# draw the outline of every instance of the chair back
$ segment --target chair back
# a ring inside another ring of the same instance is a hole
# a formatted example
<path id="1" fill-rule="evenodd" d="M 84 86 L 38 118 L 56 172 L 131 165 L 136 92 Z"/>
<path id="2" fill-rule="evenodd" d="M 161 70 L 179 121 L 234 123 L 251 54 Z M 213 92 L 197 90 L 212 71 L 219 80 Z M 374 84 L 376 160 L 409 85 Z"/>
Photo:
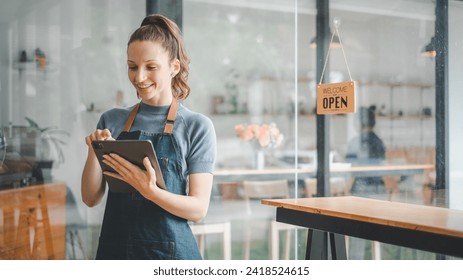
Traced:
<path id="1" fill-rule="evenodd" d="M 281 198 L 289 198 L 288 184 L 287 180 L 272 180 L 270 181 L 243 181 L 244 198 L 246 201 L 248 215 L 251 213 L 250 199 L 258 199 Z"/>
<path id="2" fill-rule="evenodd" d="M 345 178 L 341 177 L 333 177 L 331 178 L 330 179 L 330 185 L 329 187 L 331 196 L 341 196 L 346 194 L 347 192 L 347 182 Z M 305 197 L 316 197 L 317 195 L 317 179 L 315 178 L 308 178 L 304 180 L 305 190 Z"/>
<path id="3" fill-rule="evenodd" d="M 317 179 L 315 178 L 308 178 L 304 180 L 305 190 L 305 197 L 315 197 L 317 194 Z"/>
<path id="4" fill-rule="evenodd" d="M 288 184 L 287 180 L 273 180 L 271 181 L 243 181 L 244 195 L 245 199 L 255 199 L 276 198 L 289 198 Z"/>

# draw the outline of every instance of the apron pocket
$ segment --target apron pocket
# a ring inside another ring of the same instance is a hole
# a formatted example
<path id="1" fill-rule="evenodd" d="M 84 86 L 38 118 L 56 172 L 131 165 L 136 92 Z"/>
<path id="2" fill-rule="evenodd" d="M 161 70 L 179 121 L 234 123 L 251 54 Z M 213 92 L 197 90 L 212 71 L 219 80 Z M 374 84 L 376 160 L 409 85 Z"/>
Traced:
<path id="1" fill-rule="evenodd" d="M 175 242 L 170 241 L 163 242 L 159 241 L 139 240 L 132 240 L 128 245 L 127 251 L 128 253 L 128 259 L 137 260 L 170 260 L 174 259 Z"/>

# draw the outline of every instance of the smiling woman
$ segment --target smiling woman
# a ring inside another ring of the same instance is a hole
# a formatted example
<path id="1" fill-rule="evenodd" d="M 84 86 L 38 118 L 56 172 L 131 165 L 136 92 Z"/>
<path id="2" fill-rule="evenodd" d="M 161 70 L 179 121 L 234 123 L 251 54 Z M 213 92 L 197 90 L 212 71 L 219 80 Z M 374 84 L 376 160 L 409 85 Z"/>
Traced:
<path id="1" fill-rule="evenodd" d="M 187 98 L 190 93 L 190 88 L 187 81 L 188 77 L 190 60 L 186 51 L 181 33 L 177 25 L 172 21 L 168 19 L 164 20 L 154 17 L 146 17 L 143 21 L 140 28 L 135 31 L 131 36 L 128 43 L 128 54 L 129 78 L 133 84 L 140 84 L 143 80 L 136 80 L 136 78 L 145 79 L 143 70 L 139 67 L 145 67 L 148 72 L 153 71 L 160 72 L 156 79 L 166 79 L 162 82 L 170 83 L 173 96 L 181 100 Z M 137 78 L 137 74 L 142 76 Z M 147 86 L 147 84 L 142 85 Z"/>
<path id="2" fill-rule="evenodd" d="M 138 97 L 145 101 L 147 104 L 156 105 L 170 105 L 171 101 L 172 81 L 179 71 L 180 67 L 179 59 L 174 59 L 171 63 L 168 53 L 162 48 L 161 43 L 149 41 L 137 41 L 131 43 L 128 48 L 128 73 L 129 79 L 137 90 Z"/>
<path id="3" fill-rule="evenodd" d="M 157 188 L 157 176 L 147 157 L 143 162 L 145 168 L 140 168 L 121 156 L 111 153 L 104 156 L 104 162 L 112 167 L 115 172 L 105 172 L 104 174 L 126 182 L 134 188 L 136 192 L 116 193 L 109 190 L 96 259 L 201 259 L 197 244 L 187 221 L 199 221 L 204 217 L 208 209 L 212 185 L 212 173 L 215 162 L 216 148 L 215 132 L 211 121 L 203 115 L 191 111 L 177 102 L 188 97 L 190 91 L 187 81 L 189 60 L 184 49 L 183 40 L 175 23 L 163 16 L 155 14 L 146 17 L 139 28 L 130 36 L 127 51 L 128 76 L 142 102 L 130 108 L 116 108 L 103 113 L 95 131 L 86 137 L 88 148 L 88 156 L 82 176 L 82 196 L 85 203 L 91 207 L 98 203 L 102 198 L 106 188 L 101 169 L 96 160 L 95 153 L 91 144 L 95 140 L 122 140 L 135 139 L 151 141 L 155 149 L 165 183 L 166 189 Z"/>

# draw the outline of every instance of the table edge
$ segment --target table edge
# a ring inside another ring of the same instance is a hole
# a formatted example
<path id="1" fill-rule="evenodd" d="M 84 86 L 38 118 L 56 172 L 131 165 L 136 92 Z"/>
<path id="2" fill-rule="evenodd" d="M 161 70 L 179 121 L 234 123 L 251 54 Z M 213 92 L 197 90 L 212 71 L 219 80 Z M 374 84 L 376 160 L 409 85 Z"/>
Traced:
<path id="1" fill-rule="evenodd" d="M 348 214 L 341 212 L 332 210 L 320 209 L 314 207 L 290 205 L 281 205 L 281 202 L 277 202 L 283 200 L 287 201 L 289 199 L 265 199 L 260 201 L 262 205 L 272 206 L 279 207 L 295 211 L 312 213 L 322 215 L 344 219 L 352 220 L 381 225 L 392 227 L 396 227 L 406 229 L 415 230 L 432 233 L 455 237 L 463 238 L 463 231 L 459 231 L 451 229 L 445 229 L 441 227 L 435 227 L 427 225 L 414 224 L 409 222 L 399 221 L 395 221 L 361 215 L 355 214 Z M 415 206 L 430 207 L 432 206 L 417 205 Z M 440 208 L 441 209 L 453 210 L 454 209 Z M 360 219 L 351 219 L 354 217 L 358 218 Z M 400 202 L 393 202 L 396 203 L 402 203 Z"/>

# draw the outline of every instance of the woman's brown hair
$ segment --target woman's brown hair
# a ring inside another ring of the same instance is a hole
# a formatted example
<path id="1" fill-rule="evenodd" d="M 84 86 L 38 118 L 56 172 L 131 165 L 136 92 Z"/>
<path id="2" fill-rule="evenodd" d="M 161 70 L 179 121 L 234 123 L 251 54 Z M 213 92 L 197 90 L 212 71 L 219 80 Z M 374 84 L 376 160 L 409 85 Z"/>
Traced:
<path id="1" fill-rule="evenodd" d="M 190 88 L 188 84 L 189 64 L 190 61 L 188 56 L 186 50 L 181 32 L 176 23 L 164 16 L 159 14 L 153 14 L 145 17 L 139 28 L 132 33 L 128 42 L 128 46 L 135 41 L 148 41 L 159 42 L 169 54 L 171 63 L 174 59 L 178 59 L 180 63 L 180 70 L 174 78 L 173 76 L 172 85 L 172 90 L 173 94 L 177 99 L 184 100 L 190 95 Z"/>

